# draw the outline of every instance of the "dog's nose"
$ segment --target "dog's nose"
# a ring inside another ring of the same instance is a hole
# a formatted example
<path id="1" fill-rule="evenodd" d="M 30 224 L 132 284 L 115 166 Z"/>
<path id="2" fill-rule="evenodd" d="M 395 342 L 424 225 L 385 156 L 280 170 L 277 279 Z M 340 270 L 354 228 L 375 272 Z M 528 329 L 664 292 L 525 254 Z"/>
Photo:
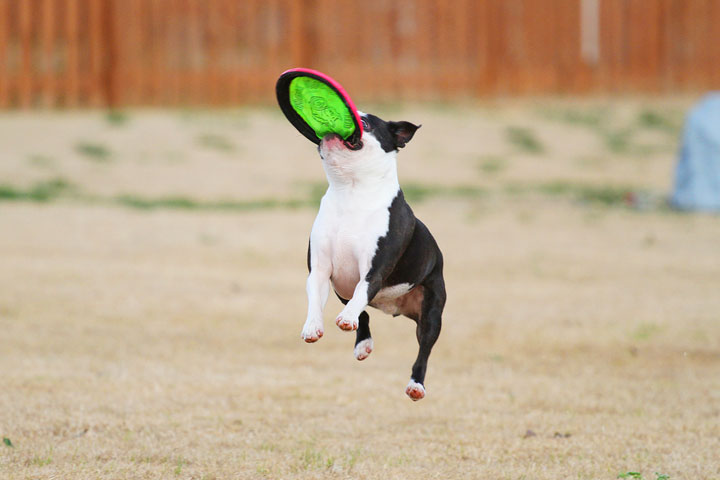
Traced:
<path id="1" fill-rule="evenodd" d="M 326 142 L 335 139 L 342 140 L 342 138 L 336 133 L 329 133 L 325 135 L 324 135 L 322 139 L 322 141 Z"/>

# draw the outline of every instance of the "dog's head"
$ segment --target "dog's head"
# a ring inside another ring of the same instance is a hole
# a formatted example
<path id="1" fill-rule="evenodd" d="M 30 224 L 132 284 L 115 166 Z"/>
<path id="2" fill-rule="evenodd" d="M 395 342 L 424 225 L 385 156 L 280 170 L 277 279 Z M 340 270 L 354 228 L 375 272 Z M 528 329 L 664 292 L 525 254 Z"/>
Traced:
<path id="1" fill-rule="evenodd" d="M 358 112 L 363 126 L 363 132 L 361 140 L 355 145 L 350 144 L 336 134 L 328 134 L 321 141 L 318 148 L 324 167 L 330 178 L 354 180 L 377 176 L 383 177 L 390 169 L 395 170 L 397 152 L 411 140 L 419 127 L 407 121 L 385 121 L 374 115 Z"/>

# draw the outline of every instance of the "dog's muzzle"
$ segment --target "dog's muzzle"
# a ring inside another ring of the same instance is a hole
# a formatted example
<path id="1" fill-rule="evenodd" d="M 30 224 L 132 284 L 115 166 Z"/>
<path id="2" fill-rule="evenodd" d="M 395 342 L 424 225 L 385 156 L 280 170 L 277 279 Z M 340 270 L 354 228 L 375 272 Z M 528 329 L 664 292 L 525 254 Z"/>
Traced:
<path id="1" fill-rule="evenodd" d="M 363 144 L 361 140 L 354 144 L 344 140 L 343 143 L 348 149 L 353 151 L 360 150 L 363 146 Z"/>
<path id="2" fill-rule="evenodd" d="M 361 140 L 355 143 L 352 143 L 344 139 L 339 135 L 335 133 L 331 133 L 324 136 L 322 141 L 328 143 L 335 141 L 340 142 L 349 150 L 354 151 L 360 150 L 364 146 Z"/>

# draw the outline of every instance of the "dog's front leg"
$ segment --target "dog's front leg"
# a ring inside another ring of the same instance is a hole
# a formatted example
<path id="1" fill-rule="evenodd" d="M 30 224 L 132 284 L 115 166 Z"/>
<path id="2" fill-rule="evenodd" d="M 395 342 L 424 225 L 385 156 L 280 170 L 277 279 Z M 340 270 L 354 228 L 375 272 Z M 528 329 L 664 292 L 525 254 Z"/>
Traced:
<path id="1" fill-rule="evenodd" d="M 309 251 L 308 262 L 310 269 L 306 284 L 306 289 L 308 301 L 308 313 L 307 318 L 302 330 L 301 336 L 305 342 L 310 343 L 316 342 L 324 333 L 322 313 L 329 295 L 330 279 L 332 268 L 326 253 L 309 247 Z"/>
<path id="2" fill-rule="evenodd" d="M 380 275 L 376 273 L 371 272 L 363 276 L 356 286 L 353 295 L 336 319 L 336 325 L 341 329 L 347 331 L 352 331 L 358 329 L 358 319 L 360 314 L 367 306 L 370 300 L 372 300 L 379 291 L 382 284 L 382 279 Z"/>
<path id="3" fill-rule="evenodd" d="M 301 336 L 305 342 L 312 343 L 320 339 L 324 333 L 322 313 L 328 298 L 330 281 L 329 278 L 329 273 L 319 271 L 318 269 L 313 269 L 307 278 L 306 289 L 308 300 L 308 313 L 307 318 L 302 330 Z"/>

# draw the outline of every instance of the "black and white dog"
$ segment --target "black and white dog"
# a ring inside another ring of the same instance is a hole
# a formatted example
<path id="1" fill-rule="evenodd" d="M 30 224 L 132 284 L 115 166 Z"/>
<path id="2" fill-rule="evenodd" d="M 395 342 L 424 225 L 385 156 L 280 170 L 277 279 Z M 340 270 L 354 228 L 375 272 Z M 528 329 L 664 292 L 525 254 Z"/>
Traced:
<path id="1" fill-rule="evenodd" d="M 442 254 L 426 226 L 414 216 L 399 186 L 396 159 L 398 150 L 409 142 L 419 127 L 407 122 L 386 122 L 376 116 L 359 112 L 364 132 L 358 145 L 350 145 L 335 134 L 325 135 L 318 148 L 329 185 L 312 228 L 308 250 L 308 267 L 310 272 L 307 280 L 308 314 L 301 336 L 308 343 L 316 342 L 324 334 L 322 312 L 328 298 L 330 285 L 345 306 L 336 319 L 337 326 L 344 331 L 357 330 L 354 353 L 357 360 L 365 360 L 374 348 L 369 326 L 369 316 L 365 309 L 369 305 L 394 316 L 404 315 L 415 321 L 419 352 L 405 393 L 413 400 L 421 400 L 425 395 L 424 382 L 428 358 L 441 329 L 441 316 L 446 301 Z"/>

